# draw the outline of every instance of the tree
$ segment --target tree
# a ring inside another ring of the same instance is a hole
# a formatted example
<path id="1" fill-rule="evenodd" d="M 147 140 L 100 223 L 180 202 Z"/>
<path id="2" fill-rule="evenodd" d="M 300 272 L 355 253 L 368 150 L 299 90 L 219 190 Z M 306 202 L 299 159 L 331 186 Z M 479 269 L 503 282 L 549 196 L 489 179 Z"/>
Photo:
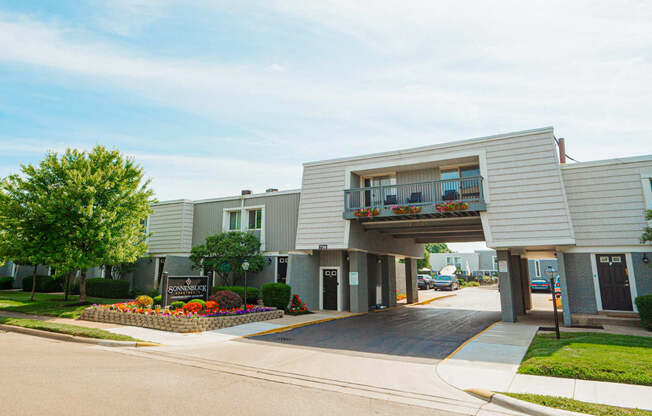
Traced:
<path id="1" fill-rule="evenodd" d="M 47 189 L 49 185 L 47 181 L 43 181 L 30 175 L 30 166 L 21 166 L 23 176 L 11 175 L 0 182 L 0 259 L 13 261 L 17 264 L 33 266 L 31 300 L 34 299 L 36 287 L 36 277 L 39 264 L 48 264 L 54 253 L 61 242 L 61 236 L 55 232 L 52 218 L 43 207 L 47 202 Z"/>
<path id="2" fill-rule="evenodd" d="M 450 253 L 452 252 L 448 247 L 446 243 L 429 243 L 425 244 L 425 249 L 430 253 Z"/>
<path id="3" fill-rule="evenodd" d="M 424 249 L 424 258 L 422 259 L 417 259 L 417 270 L 419 270 L 425 268 L 430 269 L 431 265 L 430 264 L 430 253 L 428 250 Z"/>
<path id="4" fill-rule="evenodd" d="M 254 273 L 262 270 L 265 259 L 260 253 L 260 242 L 254 234 L 250 233 L 232 231 L 219 233 L 206 238 L 204 243 L 192 248 L 190 258 L 195 269 L 204 269 L 204 273 L 211 271 L 219 277 L 223 285 L 234 285 L 243 274 L 241 265 L 246 259 L 250 264 L 249 271 Z"/>
<path id="5" fill-rule="evenodd" d="M 32 190 L 39 202 L 38 208 L 49 220 L 51 230 L 57 237 L 59 246 L 50 256 L 50 262 L 65 271 L 80 270 L 80 303 L 86 301 L 86 269 L 97 266 L 135 261 L 146 252 L 146 233 L 144 223 L 151 211 L 150 204 L 154 202 L 153 191 L 149 188 L 150 180 L 143 180 L 143 170 L 130 158 L 125 158 L 116 150 L 109 150 L 102 146 L 96 146 L 91 152 L 84 152 L 69 149 L 60 157 L 55 153 L 48 153 L 38 166 L 27 165 L 22 171 L 27 181 L 43 185 Z"/>
<path id="6" fill-rule="evenodd" d="M 644 233 L 641 237 L 641 242 L 644 243 L 648 242 L 652 242 L 652 227 L 648 226 L 644 229 Z M 648 210 L 646 214 L 646 220 L 650 221 L 651 219 L 652 221 L 652 210 Z"/>

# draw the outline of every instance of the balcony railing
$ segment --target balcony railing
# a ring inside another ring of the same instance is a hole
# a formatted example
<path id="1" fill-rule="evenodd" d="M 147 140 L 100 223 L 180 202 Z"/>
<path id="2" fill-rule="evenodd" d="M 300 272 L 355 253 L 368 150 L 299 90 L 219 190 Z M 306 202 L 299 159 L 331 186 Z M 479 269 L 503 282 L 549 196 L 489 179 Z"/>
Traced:
<path id="1" fill-rule="evenodd" d="M 482 177 L 478 176 L 465 178 L 404 184 L 386 185 L 344 190 L 344 218 L 349 219 L 355 218 L 355 211 L 366 208 L 377 209 L 379 217 L 394 216 L 392 208 L 398 206 L 416 206 L 421 207 L 420 215 L 437 213 L 435 204 L 456 201 L 467 203 L 468 207 L 465 211 L 485 211 L 485 207 L 483 194 Z"/>

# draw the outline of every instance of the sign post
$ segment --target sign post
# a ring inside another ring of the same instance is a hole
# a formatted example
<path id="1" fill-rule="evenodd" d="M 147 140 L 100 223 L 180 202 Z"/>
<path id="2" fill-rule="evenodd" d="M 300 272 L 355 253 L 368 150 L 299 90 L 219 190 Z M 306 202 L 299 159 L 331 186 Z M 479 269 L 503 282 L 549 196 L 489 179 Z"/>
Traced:
<path id="1" fill-rule="evenodd" d="M 169 306 L 172 302 L 177 301 L 187 302 L 194 299 L 208 300 L 209 292 L 209 280 L 208 276 L 168 276 L 167 273 L 163 276 L 162 288 L 161 292 L 162 298 L 161 302 L 163 307 Z"/>
<path id="2" fill-rule="evenodd" d="M 550 277 L 550 284 L 552 296 L 553 310 L 555 327 L 556 337 L 558 339 L 560 339 L 559 321 L 558 317 L 557 308 L 557 303 L 555 285 L 555 280 L 554 276 L 555 270 L 552 266 L 547 266 L 546 272 Z"/>

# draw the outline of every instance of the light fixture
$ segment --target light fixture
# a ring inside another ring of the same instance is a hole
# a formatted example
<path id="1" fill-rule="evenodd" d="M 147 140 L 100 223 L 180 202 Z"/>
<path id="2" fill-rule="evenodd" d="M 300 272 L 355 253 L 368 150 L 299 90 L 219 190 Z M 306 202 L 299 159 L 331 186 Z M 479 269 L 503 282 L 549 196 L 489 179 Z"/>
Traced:
<path id="1" fill-rule="evenodd" d="M 648 264 L 649 263 L 649 259 L 647 257 L 645 252 L 643 255 L 642 261 L 644 264 Z"/>
<path id="2" fill-rule="evenodd" d="M 246 259 L 242 264 L 242 268 L 245 272 L 246 271 L 249 269 L 249 263 Z"/>

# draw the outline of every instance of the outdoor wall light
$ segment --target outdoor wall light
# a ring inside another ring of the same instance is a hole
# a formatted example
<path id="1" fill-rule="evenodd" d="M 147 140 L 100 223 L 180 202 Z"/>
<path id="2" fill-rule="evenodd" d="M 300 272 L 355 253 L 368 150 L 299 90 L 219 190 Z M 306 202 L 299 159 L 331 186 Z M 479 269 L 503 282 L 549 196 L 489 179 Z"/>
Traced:
<path id="1" fill-rule="evenodd" d="M 246 259 L 242 264 L 242 268 L 245 272 L 246 271 L 249 269 L 249 263 Z"/>
<path id="2" fill-rule="evenodd" d="M 643 255 L 642 261 L 644 264 L 648 264 L 649 263 L 649 259 L 647 257 L 645 252 Z"/>

